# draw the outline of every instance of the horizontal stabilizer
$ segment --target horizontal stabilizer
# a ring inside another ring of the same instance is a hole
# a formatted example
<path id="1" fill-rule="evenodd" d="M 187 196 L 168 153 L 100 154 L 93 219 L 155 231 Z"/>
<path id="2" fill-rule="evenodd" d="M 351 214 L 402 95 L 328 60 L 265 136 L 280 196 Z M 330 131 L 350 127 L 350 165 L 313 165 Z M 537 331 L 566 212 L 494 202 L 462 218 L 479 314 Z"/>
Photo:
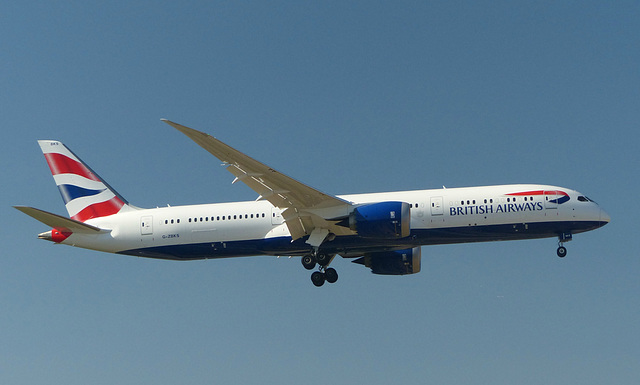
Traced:
<path id="1" fill-rule="evenodd" d="M 106 230 L 72 219 L 68 218 L 31 207 L 21 206 L 13 206 L 17 209 L 50 227 L 61 230 L 64 229 L 76 233 L 84 233 L 93 234 L 101 232 L 107 232 L 110 230 Z"/>

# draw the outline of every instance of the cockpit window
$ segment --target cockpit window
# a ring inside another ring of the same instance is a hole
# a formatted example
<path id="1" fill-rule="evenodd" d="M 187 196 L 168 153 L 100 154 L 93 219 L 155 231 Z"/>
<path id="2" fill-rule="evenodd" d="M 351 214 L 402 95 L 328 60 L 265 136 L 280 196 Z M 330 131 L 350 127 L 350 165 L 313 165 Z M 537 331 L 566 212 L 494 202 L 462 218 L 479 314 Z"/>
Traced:
<path id="1" fill-rule="evenodd" d="M 578 196 L 578 201 L 585 202 L 591 202 L 595 203 L 596 202 L 592 200 L 585 196 Z"/>

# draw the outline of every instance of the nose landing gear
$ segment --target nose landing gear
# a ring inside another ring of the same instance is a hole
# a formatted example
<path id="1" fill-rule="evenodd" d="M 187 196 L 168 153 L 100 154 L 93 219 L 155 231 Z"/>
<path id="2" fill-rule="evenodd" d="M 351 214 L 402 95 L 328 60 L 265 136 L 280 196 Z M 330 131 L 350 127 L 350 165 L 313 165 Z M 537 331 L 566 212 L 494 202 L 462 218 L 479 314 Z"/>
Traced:
<path id="1" fill-rule="evenodd" d="M 568 242 L 572 240 L 572 234 L 570 233 L 563 233 L 558 236 L 559 240 L 558 244 L 557 255 L 558 257 L 563 258 L 567 255 L 567 251 L 566 247 L 563 246 L 564 242 Z"/>
<path id="2" fill-rule="evenodd" d="M 563 258 L 565 257 L 567 253 L 567 249 L 564 246 L 560 245 L 557 250 L 557 256 L 561 258 Z"/>

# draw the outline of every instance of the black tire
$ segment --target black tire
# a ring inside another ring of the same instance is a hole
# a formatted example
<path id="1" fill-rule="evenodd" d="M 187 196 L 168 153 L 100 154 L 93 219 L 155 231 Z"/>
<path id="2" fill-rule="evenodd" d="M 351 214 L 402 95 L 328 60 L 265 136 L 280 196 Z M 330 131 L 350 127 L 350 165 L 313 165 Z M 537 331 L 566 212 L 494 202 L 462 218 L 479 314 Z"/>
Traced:
<path id="1" fill-rule="evenodd" d="M 332 268 L 329 268 L 325 270 L 325 278 L 328 283 L 335 283 L 338 279 L 338 274 L 336 270 Z"/>
<path id="2" fill-rule="evenodd" d="M 561 258 L 564 258 L 567 254 L 567 249 L 563 246 L 559 246 L 557 250 L 557 256 Z"/>
<path id="3" fill-rule="evenodd" d="M 316 264 L 316 263 L 312 256 L 310 255 L 304 255 L 306 256 L 302 256 L 301 261 L 304 268 L 308 270 L 312 270 L 315 268 Z"/>
<path id="4" fill-rule="evenodd" d="M 319 253 L 316 257 L 316 262 L 322 266 L 324 266 L 328 264 L 330 260 L 330 256 L 326 254 Z"/>
<path id="5" fill-rule="evenodd" d="M 313 284 L 317 287 L 321 287 L 325 282 L 325 278 L 324 274 L 318 271 L 312 273 L 311 278 Z"/>

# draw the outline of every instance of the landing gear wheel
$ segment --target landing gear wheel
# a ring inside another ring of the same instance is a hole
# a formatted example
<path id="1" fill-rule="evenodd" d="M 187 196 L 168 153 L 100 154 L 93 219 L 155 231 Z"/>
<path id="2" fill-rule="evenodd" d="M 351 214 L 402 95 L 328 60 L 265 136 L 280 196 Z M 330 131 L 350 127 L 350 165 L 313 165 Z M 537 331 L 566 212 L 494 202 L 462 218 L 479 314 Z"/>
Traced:
<path id="1" fill-rule="evenodd" d="M 316 260 L 319 265 L 324 266 L 328 264 L 331 258 L 328 254 L 317 253 Z"/>
<path id="2" fill-rule="evenodd" d="M 563 246 L 559 246 L 557 250 L 557 255 L 558 257 L 563 258 L 565 257 L 567 253 L 567 249 Z"/>
<path id="3" fill-rule="evenodd" d="M 316 287 L 321 287 L 325 282 L 325 275 L 321 272 L 317 271 L 313 273 L 312 272 L 311 279 L 313 283 Z"/>
<path id="4" fill-rule="evenodd" d="M 335 283 L 338 279 L 338 274 L 336 270 L 332 268 L 329 268 L 325 270 L 325 278 L 328 283 Z"/>
<path id="5" fill-rule="evenodd" d="M 312 270 L 315 268 L 316 264 L 315 260 L 314 259 L 311 255 L 303 255 L 301 259 L 302 264 L 306 270 Z"/>

